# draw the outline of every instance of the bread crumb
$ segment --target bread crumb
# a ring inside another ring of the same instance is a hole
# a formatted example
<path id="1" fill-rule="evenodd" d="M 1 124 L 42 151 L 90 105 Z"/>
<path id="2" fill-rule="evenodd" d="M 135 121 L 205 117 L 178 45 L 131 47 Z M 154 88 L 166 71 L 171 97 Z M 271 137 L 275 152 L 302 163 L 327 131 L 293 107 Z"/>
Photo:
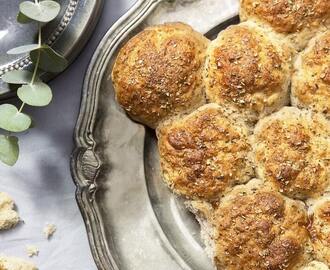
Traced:
<path id="1" fill-rule="evenodd" d="M 56 227 L 54 224 L 48 224 L 44 227 L 43 232 L 44 234 L 47 239 L 50 239 L 56 231 L 57 228 Z"/>
<path id="2" fill-rule="evenodd" d="M 3 270 L 38 270 L 38 268 L 32 263 L 22 259 L 14 257 L 9 257 L 2 255 L 0 255 L 0 269 Z"/>
<path id="3" fill-rule="evenodd" d="M 324 263 L 316 261 L 312 261 L 312 262 L 307 265 L 307 266 L 302 269 L 303 270 L 329 270 L 329 269 Z"/>
<path id="4" fill-rule="evenodd" d="M 12 198 L 7 194 L 3 192 L 0 192 L 0 230 L 6 230 L 12 228 L 18 224 L 20 220 L 18 213 L 14 210 L 14 202 Z"/>
<path id="5" fill-rule="evenodd" d="M 27 245 L 26 248 L 27 253 L 29 257 L 38 256 L 39 254 L 39 249 L 35 246 L 31 245 Z"/>

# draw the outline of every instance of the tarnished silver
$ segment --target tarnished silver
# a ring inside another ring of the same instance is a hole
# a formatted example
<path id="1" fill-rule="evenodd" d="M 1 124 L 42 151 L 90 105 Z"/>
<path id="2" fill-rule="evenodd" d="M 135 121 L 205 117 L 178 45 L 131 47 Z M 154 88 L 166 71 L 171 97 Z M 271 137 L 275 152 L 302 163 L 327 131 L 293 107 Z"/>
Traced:
<path id="1" fill-rule="evenodd" d="M 108 31 L 99 45 L 88 68 L 84 82 L 80 112 L 74 136 L 76 147 L 73 153 L 71 165 L 72 175 L 77 188 L 76 197 L 85 222 L 92 252 L 98 268 L 102 270 L 166 270 L 187 269 L 204 270 L 213 269 L 212 264 L 204 252 L 199 233 L 199 225 L 186 209 L 182 200 L 174 196 L 161 181 L 159 173 L 159 164 L 156 139 L 153 131 L 131 121 L 115 101 L 114 92 L 110 76 L 115 57 L 123 44 L 136 33 L 148 25 L 167 21 L 178 20 L 190 23 L 196 29 L 213 37 L 223 28 L 237 21 L 238 0 L 173 1 L 151 0 L 141 0 Z M 205 4 L 204 9 L 199 9 L 202 3 Z"/>
<path id="2" fill-rule="evenodd" d="M 64 55 L 70 62 L 76 57 L 87 41 L 99 18 L 103 0 L 60 0 L 61 8 L 60 14 L 55 20 L 43 27 L 43 42 L 51 46 L 57 51 Z M 22 0 L 12 0 L 10 1 L 0 0 L 0 10 L 1 15 L 0 20 L 0 77 L 10 70 L 25 69 L 29 69 L 31 65 L 31 61 L 27 55 L 7 55 L 6 53 L 8 50 L 17 46 L 33 43 L 35 42 L 37 33 L 37 28 L 35 24 L 29 24 L 21 25 L 16 22 L 16 15 L 18 11 L 19 4 Z M 14 95 L 14 91 L 10 91 L 9 86 L 0 80 L 0 100 Z M 44 79 L 50 79 L 55 74 L 44 74 Z"/>

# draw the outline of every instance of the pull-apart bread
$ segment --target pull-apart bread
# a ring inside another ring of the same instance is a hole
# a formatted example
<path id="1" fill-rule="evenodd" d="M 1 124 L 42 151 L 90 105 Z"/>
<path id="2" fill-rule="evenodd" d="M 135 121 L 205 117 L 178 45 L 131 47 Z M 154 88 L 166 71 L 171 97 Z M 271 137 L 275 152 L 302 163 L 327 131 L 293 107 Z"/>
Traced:
<path id="1" fill-rule="evenodd" d="M 211 42 L 183 23 L 171 23 L 147 28 L 129 41 L 120 51 L 112 72 L 112 78 L 117 100 L 131 118 L 156 130 L 162 179 L 173 192 L 184 197 L 189 208 L 200 222 L 206 250 L 218 270 L 330 270 L 330 199 L 326 196 L 330 195 L 330 121 L 326 118 L 330 112 L 330 40 L 329 31 L 317 35 L 295 61 L 295 72 L 292 66 L 297 53 L 316 32 L 330 26 L 330 0 L 241 0 L 241 18 L 248 21 L 226 28 Z M 290 103 L 290 83 L 292 77 L 291 103 L 297 107 L 284 107 Z"/>
<path id="2" fill-rule="evenodd" d="M 249 131 L 245 123 L 229 111 L 225 110 L 217 104 L 208 104 L 201 107 L 189 115 L 177 117 L 169 120 L 161 124 L 157 130 L 158 142 L 162 175 L 164 180 L 171 189 L 176 193 L 191 199 L 196 199 L 217 200 L 220 195 L 226 190 L 236 184 L 246 182 L 254 177 L 254 172 L 253 167 L 249 158 L 251 147 L 248 140 Z"/>
<path id="3" fill-rule="evenodd" d="M 313 39 L 310 42 L 308 46 L 298 57 L 295 63 L 295 71 L 292 80 L 291 103 L 295 106 L 302 108 L 312 109 L 314 111 L 323 113 L 330 119 L 330 30 L 318 35 Z"/>
<path id="4" fill-rule="evenodd" d="M 188 25 L 181 23 L 170 23 L 162 25 L 149 27 L 144 30 L 127 42 L 120 51 L 115 63 L 112 73 L 112 79 L 116 94 L 117 101 L 133 119 L 155 129 L 159 122 L 171 116 L 184 112 L 191 111 L 196 108 L 205 103 L 204 90 L 202 79 L 202 71 L 205 58 L 205 54 L 209 41 L 201 34 L 195 31 Z"/>
<path id="5" fill-rule="evenodd" d="M 306 110 L 302 110 L 292 107 L 285 107 L 278 112 L 259 121 L 255 129 L 253 138 L 254 158 L 257 170 L 258 177 L 267 180 L 282 193 L 293 198 L 304 199 L 316 197 L 324 193 L 329 188 L 330 178 L 330 122 L 321 114 L 316 114 Z"/>
<path id="6" fill-rule="evenodd" d="M 262 25 L 269 25 L 276 31 L 286 36 L 298 50 L 303 49 L 311 38 L 319 31 L 323 31 L 330 27 L 330 0 L 249 0 L 240 0 L 240 17 L 242 21 L 248 20 L 252 20 Z"/>
<path id="7" fill-rule="evenodd" d="M 268 28 L 262 28 L 251 22 L 247 22 L 237 25 L 231 26 L 221 32 L 216 39 L 212 41 L 207 51 L 207 56 L 204 73 L 204 78 L 206 89 L 206 94 L 208 101 L 217 103 L 223 106 L 233 107 L 250 123 L 254 124 L 259 119 L 267 115 L 289 103 L 289 86 L 292 69 L 292 57 L 294 52 L 293 48 L 287 45 L 274 33 Z"/>
<path id="8" fill-rule="evenodd" d="M 190 203 L 190 207 L 196 214 L 201 224 L 203 237 L 206 244 L 209 255 L 213 258 L 215 266 L 219 270 L 286 270 L 301 269 L 312 260 L 312 251 L 308 231 L 308 217 L 303 203 L 288 198 L 275 191 L 260 180 L 254 179 L 245 185 L 236 186 L 221 199 L 219 205 L 214 208 L 209 203 L 194 201 Z"/>

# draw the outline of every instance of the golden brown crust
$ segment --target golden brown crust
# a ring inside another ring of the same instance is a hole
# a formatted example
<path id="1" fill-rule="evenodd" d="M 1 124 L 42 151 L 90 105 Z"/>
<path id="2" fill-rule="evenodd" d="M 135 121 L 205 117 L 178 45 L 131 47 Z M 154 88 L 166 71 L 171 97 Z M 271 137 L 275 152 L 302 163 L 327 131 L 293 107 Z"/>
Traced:
<path id="1" fill-rule="evenodd" d="M 330 197 L 326 197 L 321 199 L 320 199 L 311 207 L 312 211 L 312 225 L 310 229 L 312 242 L 317 259 L 324 262 L 330 266 Z"/>
<path id="2" fill-rule="evenodd" d="M 218 270 L 273 270 L 296 269 L 306 264 L 311 260 L 309 235 L 307 229 L 308 221 L 307 214 L 302 203 L 284 197 L 278 193 L 272 190 L 259 180 L 252 180 L 247 185 L 237 186 L 220 201 L 220 204 L 212 214 L 206 218 L 213 228 L 213 239 L 215 243 L 215 263 Z"/>
<path id="3" fill-rule="evenodd" d="M 293 40 L 299 48 L 303 48 L 310 37 L 321 29 L 325 29 L 330 23 L 330 1 L 326 0 L 276 0 L 278 1 L 270 0 L 240 0 L 241 3 L 240 16 L 243 21 L 250 19 L 267 24 L 274 28 L 278 32 L 286 35 L 290 35 Z"/>
<path id="4" fill-rule="evenodd" d="M 290 77 L 292 68 L 291 63 L 292 48 L 287 47 L 269 33 L 251 22 L 246 22 L 238 25 L 232 26 L 221 32 L 216 40 L 212 42 L 207 52 L 207 59 L 204 74 L 204 78 L 206 86 L 206 92 L 208 100 L 223 105 L 233 106 L 247 118 L 253 122 L 279 108 L 285 105 L 289 102 L 288 91 Z"/>
<path id="5" fill-rule="evenodd" d="M 310 43 L 306 50 L 300 54 L 295 64 L 295 72 L 292 81 L 292 89 L 291 100 L 294 105 L 303 108 L 309 108 L 317 112 L 323 113 L 328 117 L 330 117 L 330 31 L 327 31 L 319 35 L 314 39 Z"/>
<path id="6" fill-rule="evenodd" d="M 272 183 L 280 191 L 291 197 L 302 199 L 313 197 L 320 195 L 329 187 L 330 165 L 330 123 L 320 114 L 315 114 L 292 107 L 286 107 L 276 113 L 265 118 L 259 122 L 255 129 L 253 141 L 254 153 L 258 176 Z"/>
<path id="7" fill-rule="evenodd" d="M 189 198 L 201 198 L 209 200 L 215 199 L 228 188 L 237 183 L 245 182 L 253 177 L 254 173 L 248 155 L 250 151 L 250 146 L 248 140 L 248 128 L 236 118 L 228 116 L 217 104 L 209 104 L 200 108 L 190 115 L 177 119 L 169 121 L 160 126 L 157 130 L 158 142 L 162 172 L 163 178 L 172 190 L 178 194 L 183 195 Z"/>
<path id="8" fill-rule="evenodd" d="M 118 102 L 133 119 L 149 126 L 155 128 L 161 120 L 178 113 L 188 111 L 199 106 L 204 103 L 204 97 L 202 81 L 202 69 L 204 62 L 206 49 L 208 45 L 209 41 L 200 34 L 196 32 L 189 26 L 182 23 L 170 23 L 162 25 L 150 27 L 146 29 L 131 39 L 120 51 L 113 69 L 112 78 Z"/>

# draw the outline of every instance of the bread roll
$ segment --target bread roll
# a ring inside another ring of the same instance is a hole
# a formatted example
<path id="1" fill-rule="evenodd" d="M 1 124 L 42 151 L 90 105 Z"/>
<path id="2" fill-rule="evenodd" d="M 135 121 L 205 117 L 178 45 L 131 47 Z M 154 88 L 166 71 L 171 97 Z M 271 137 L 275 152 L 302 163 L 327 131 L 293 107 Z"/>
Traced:
<path id="1" fill-rule="evenodd" d="M 268 181 L 281 192 L 293 198 L 304 199 L 316 197 L 324 193 L 329 188 L 330 178 L 330 124 L 323 115 L 310 112 L 292 107 L 286 107 L 278 112 L 261 120 L 256 126 L 253 139 L 254 157 L 257 168 L 257 176 Z"/>
<path id="2" fill-rule="evenodd" d="M 190 111 L 205 103 L 204 90 L 202 79 L 202 71 L 205 58 L 205 52 L 209 42 L 207 39 L 187 25 L 182 23 L 169 23 L 167 24 L 149 27 L 132 38 L 120 51 L 115 63 L 112 73 L 112 79 L 116 94 L 117 101 L 133 119 L 155 129 L 159 122 L 169 117 L 183 112 Z"/>
<path id="3" fill-rule="evenodd" d="M 266 185 L 261 180 L 255 179 L 244 185 L 237 186 L 221 199 L 219 206 L 214 207 L 204 202 L 195 201 L 190 204 L 193 211 L 202 222 L 202 236 L 206 241 L 208 253 L 212 256 L 215 265 L 218 270 L 287 270 L 300 269 L 312 260 L 312 251 L 307 228 L 308 222 L 307 214 L 302 202 L 293 200 L 283 196 Z"/>
<path id="4" fill-rule="evenodd" d="M 318 35 L 310 42 L 308 47 L 300 54 L 295 63 L 295 72 L 292 79 L 292 83 L 291 102 L 294 106 L 298 106 L 300 108 L 307 108 L 317 112 L 323 113 L 330 119 L 330 31 L 327 31 Z"/>
<path id="5" fill-rule="evenodd" d="M 157 130 L 158 142 L 162 175 L 164 180 L 171 189 L 176 193 L 192 199 L 196 199 L 217 200 L 220 195 L 226 190 L 235 184 L 246 182 L 254 176 L 254 171 L 249 156 L 251 148 L 248 139 L 248 128 L 243 122 L 228 111 L 215 104 L 209 104 L 203 106 L 189 115 L 169 120 L 161 125 Z"/>
<path id="6" fill-rule="evenodd" d="M 330 196 L 325 196 L 315 200 L 310 209 L 312 219 L 311 234 L 312 243 L 313 245 L 315 254 L 317 259 L 323 262 L 330 266 Z"/>
<path id="7" fill-rule="evenodd" d="M 330 0 L 269 0 L 240 0 L 240 17 L 242 21 L 251 20 L 263 25 L 269 25 L 276 31 L 289 39 L 296 49 L 300 50 L 304 48 L 308 42 L 317 32 L 326 30 L 330 25 Z"/>
<path id="8" fill-rule="evenodd" d="M 265 116 L 289 103 L 289 83 L 292 70 L 291 57 L 294 51 L 292 47 L 285 45 L 276 35 L 266 28 L 258 27 L 254 22 L 248 22 L 237 25 L 231 26 L 219 34 L 216 40 L 212 41 L 208 49 L 204 75 L 207 99 L 211 102 L 217 103 L 223 106 L 233 107 L 247 119 L 248 123 L 254 124 L 257 120 Z"/>

